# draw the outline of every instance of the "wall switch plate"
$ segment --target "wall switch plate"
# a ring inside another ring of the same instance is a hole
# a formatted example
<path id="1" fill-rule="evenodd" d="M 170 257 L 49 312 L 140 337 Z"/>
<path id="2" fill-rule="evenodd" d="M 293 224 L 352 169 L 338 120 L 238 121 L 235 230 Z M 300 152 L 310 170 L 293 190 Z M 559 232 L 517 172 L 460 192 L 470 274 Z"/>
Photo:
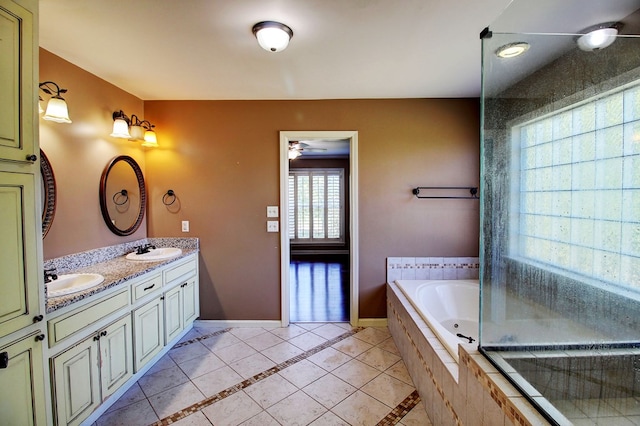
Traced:
<path id="1" fill-rule="evenodd" d="M 182 221 L 182 232 L 189 232 L 189 221 Z"/>
<path id="2" fill-rule="evenodd" d="M 278 206 L 267 206 L 267 217 L 279 217 Z"/>
<path id="3" fill-rule="evenodd" d="M 267 221 L 267 232 L 279 232 L 279 222 L 277 221 Z"/>

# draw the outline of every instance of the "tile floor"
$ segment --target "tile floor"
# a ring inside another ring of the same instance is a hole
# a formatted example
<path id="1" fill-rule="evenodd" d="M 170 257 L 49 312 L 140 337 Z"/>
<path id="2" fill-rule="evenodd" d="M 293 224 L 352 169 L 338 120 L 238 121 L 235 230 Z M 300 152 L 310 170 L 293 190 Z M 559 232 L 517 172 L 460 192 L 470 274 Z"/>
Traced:
<path id="1" fill-rule="evenodd" d="M 298 323 L 286 328 L 238 328 L 218 329 L 196 326 L 177 344 L 104 414 L 98 419 L 94 426 L 167 424 L 186 425 L 315 425 L 432 425 L 387 328 L 353 328 L 347 323 Z"/>

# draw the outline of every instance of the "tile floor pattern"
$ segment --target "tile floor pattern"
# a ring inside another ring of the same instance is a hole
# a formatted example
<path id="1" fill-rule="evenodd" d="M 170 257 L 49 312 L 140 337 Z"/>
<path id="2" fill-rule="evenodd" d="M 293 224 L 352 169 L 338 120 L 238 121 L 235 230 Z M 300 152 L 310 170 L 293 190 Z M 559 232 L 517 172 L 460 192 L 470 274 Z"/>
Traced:
<path id="1" fill-rule="evenodd" d="M 94 425 L 187 425 L 244 426 L 311 425 L 315 426 L 344 425 L 380 425 L 431 426 L 423 405 L 387 328 L 353 328 L 347 323 L 298 323 L 286 328 L 237 328 L 219 329 L 195 327 L 114 404 Z"/>

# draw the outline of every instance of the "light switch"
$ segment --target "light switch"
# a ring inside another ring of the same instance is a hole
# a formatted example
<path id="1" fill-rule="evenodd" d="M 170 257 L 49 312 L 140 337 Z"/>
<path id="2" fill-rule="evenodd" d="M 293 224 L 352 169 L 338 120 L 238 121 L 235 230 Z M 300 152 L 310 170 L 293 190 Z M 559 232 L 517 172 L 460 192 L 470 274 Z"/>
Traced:
<path id="1" fill-rule="evenodd" d="M 189 221 L 182 221 L 182 232 L 189 232 Z"/>
<path id="2" fill-rule="evenodd" d="M 279 222 L 277 221 L 267 221 L 267 232 L 279 232 Z"/>
<path id="3" fill-rule="evenodd" d="M 278 206 L 267 206 L 267 217 L 279 217 Z"/>

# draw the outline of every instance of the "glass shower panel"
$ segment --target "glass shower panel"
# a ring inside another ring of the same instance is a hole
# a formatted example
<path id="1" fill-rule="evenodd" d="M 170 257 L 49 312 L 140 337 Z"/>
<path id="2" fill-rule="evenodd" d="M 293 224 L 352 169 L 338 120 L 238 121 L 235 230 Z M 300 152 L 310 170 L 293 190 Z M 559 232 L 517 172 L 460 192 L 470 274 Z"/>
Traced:
<path id="1" fill-rule="evenodd" d="M 640 415 L 640 111 L 640 37 L 619 35 L 611 46 L 597 51 L 582 51 L 576 46 L 576 34 L 541 34 L 492 32 L 482 39 L 482 248 L 480 350 L 533 402 L 552 424 L 570 424 L 580 418 L 603 424 L 603 417 L 618 418 L 633 422 L 633 416 Z M 524 54 L 510 58 L 497 57 L 500 47 L 522 43 L 529 47 Z"/>

